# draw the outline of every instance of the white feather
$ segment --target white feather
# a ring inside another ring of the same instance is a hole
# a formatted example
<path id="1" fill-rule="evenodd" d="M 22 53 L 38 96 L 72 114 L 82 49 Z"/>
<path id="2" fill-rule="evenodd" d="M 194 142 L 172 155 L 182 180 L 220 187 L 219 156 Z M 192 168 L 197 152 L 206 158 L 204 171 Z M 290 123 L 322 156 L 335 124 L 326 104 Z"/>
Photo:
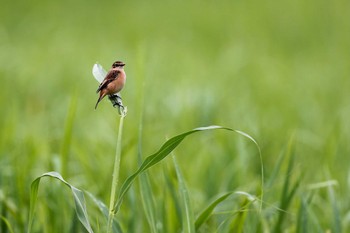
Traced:
<path id="1" fill-rule="evenodd" d="M 94 64 L 92 71 L 92 73 L 96 80 L 100 83 L 103 81 L 107 74 L 107 73 L 100 64 L 96 63 L 97 64 Z"/>

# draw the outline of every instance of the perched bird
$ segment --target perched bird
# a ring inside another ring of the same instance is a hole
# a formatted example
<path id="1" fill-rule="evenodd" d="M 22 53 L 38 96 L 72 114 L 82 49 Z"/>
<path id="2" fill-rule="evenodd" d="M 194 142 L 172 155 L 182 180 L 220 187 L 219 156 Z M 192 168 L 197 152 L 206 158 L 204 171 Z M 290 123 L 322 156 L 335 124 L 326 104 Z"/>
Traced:
<path id="1" fill-rule="evenodd" d="M 95 106 L 95 110 L 96 109 L 100 101 L 107 95 L 112 95 L 117 93 L 121 91 L 125 84 L 126 79 L 126 75 L 123 68 L 125 65 L 122 61 L 117 61 L 112 64 L 112 68 L 109 71 L 104 79 L 101 83 L 97 90 L 97 94 L 99 91 L 99 97 L 97 102 Z"/>

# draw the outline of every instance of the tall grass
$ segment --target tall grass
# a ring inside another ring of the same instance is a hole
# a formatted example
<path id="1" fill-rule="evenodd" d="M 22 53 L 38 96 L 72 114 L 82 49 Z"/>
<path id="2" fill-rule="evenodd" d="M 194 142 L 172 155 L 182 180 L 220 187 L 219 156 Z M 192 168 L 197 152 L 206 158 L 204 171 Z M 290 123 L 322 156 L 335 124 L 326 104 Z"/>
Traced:
<path id="1" fill-rule="evenodd" d="M 108 233 L 112 232 L 113 220 L 114 217 L 116 212 L 114 211 L 115 200 L 117 188 L 119 178 L 120 168 L 121 153 L 121 149 L 122 143 L 121 145 L 122 137 L 123 125 L 124 119 L 126 115 L 126 111 L 122 110 L 119 124 L 117 141 L 116 152 L 113 171 L 112 177 L 111 194 L 110 196 L 109 213 L 107 225 L 107 233 Z"/>
<path id="2" fill-rule="evenodd" d="M 178 232 L 184 229 L 184 200 L 180 188 L 180 180 L 173 161 L 166 157 L 161 162 L 142 172 L 120 193 L 123 183 L 142 166 L 142 162 L 163 144 L 164 139 L 199 126 L 222 125 L 239 129 L 254 137 L 260 146 L 264 164 L 263 178 L 258 151 L 250 140 L 225 131 L 206 131 L 186 138 L 176 149 L 176 161 L 188 194 L 196 232 L 229 232 L 233 229 L 244 232 L 350 232 L 349 208 L 349 171 L 350 109 L 349 102 L 350 84 L 348 63 L 350 59 L 349 2 L 342 0 L 336 2 L 322 1 L 234 1 L 206 2 L 186 1 L 172 2 L 164 1 L 92 2 L 63 2 L 43 1 L 17 3 L 13 1 L 3 2 L 0 9 L 0 77 L 2 88 L 0 95 L 0 232 L 26 232 L 29 221 L 31 184 L 38 177 L 50 171 L 58 171 L 69 186 L 59 179 L 46 176 L 41 178 L 31 232 L 87 232 L 75 210 L 73 187 L 84 192 L 88 223 L 95 232 L 106 232 L 117 132 L 114 126 L 116 120 L 107 101 L 102 102 L 98 111 L 94 111 L 96 83 L 90 75 L 91 66 L 97 61 L 105 66 L 118 59 L 125 61 L 128 80 L 122 95 L 129 108 L 128 117 L 123 126 L 122 154 L 116 200 L 123 197 L 113 223 L 113 232 Z M 292 146 L 288 147 L 291 135 L 295 135 Z M 142 139 L 140 135 L 140 116 L 142 116 Z M 260 180 L 264 180 L 263 194 Z"/>
<path id="3" fill-rule="evenodd" d="M 123 122 L 126 115 L 126 108 L 122 107 L 121 116 L 119 124 L 117 143 L 112 179 L 112 184 L 110 200 L 106 231 L 111 232 L 115 228 L 117 232 L 122 231 L 120 227 L 114 228 L 113 226 L 115 214 L 117 214 L 123 202 L 125 196 L 130 189 L 135 179 L 147 170 L 163 160 L 188 136 L 195 133 L 208 130 L 218 129 L 222 129 L 236 132 L 248 138 L 255 143 L 259 151 L 259 155 L 261 159 L 260 148 L 256 141 L 249 135 L 240 131 L 218 126 L 202 127 L 180 134 L 170 139 L 155 153 L 149 156 L 142 162 L 137 171 L 128 177 L 121 185 L 117 199 L 116 198 L 117 185 L 120 171 L 121 149 L 122 132 L 123 128 Z M 88 232 L 93 232 L 88 216 L 84 196 L 81 190 L 79 190 L 63 179 L 61 175 L 56 172 L 50 172 L 42 175 L 33 181 L 31 188 L 30 213 L 28 228 L 28 232 L 31 232 L 34 219 L 35 208 L 36 204 L 40 180 L 43 177 L 47 176 L 55 178 L 59 180 L 70 188 L 71 188 L 75 203 L 75 209 L 79 220 Z M 182 228 L 184 232 L 195 232 L 195 227 L 194 212 L 191 206 L 189 196 L 182 173 L 176 161 L 175 157 L 173 157 L 177 178 L 179 183 L 180 201 L 180 209 L 182 209 Z M 226 199 L 224 198 L 219 198 L 210 208 L 204 212 L 206 216 L 200 215 L 200 220 L 203 225 L 203 220 L 209 218 L 214 206 Z M 147 205 L 145 211 L 148 217 L 154 233 L 156 230 L 153 217 L 154 210 L 148 210 Z M 143 176 L 142 181 L 146 182 L 143 186 L 148 189 L 147 193 L 148 203 L 150 203 L 150 187 L 147 180 L 147 176 Z M 102 213 L 106 215 L 105 205 L 101 204 L 102 202 L 93 197 L 93 195 L 89 194 L 97 205 L 99 205 Z M 244 221 L 240 221 L 238 228 L 242 231 Z M 261 197 L 263 197 L 263 181 L 262 179 L 261 188 Z M 141 196 L 145 196 L 145 194 L 141 192 Z M 264 167 L 262 163 L 260 167 Z M 234 229 L 238 227 L 230 227 Z"/>

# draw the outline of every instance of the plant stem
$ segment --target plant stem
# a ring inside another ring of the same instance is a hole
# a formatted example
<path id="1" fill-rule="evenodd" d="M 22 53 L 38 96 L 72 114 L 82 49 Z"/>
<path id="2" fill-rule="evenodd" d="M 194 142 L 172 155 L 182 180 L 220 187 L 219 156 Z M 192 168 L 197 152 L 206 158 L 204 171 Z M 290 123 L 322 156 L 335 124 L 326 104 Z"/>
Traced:
<path id="1" fill-rule="evenodd" d="M 116 193 L 117 184 L 118 184 L 120 166 L 121 152 L 121 143 L 123 126 L 123 122 L 125 115 L 126 117 L 126 112 L 123 111 L 119 122 L 118 136 L 117 141 L 116 151 L 112 179 L 111 191 L 109 209 L 109 213 L 107 227 L 107 233 L 111 233 L 112 231 L 113 221 L 115 213 L 114 208 Z"/>

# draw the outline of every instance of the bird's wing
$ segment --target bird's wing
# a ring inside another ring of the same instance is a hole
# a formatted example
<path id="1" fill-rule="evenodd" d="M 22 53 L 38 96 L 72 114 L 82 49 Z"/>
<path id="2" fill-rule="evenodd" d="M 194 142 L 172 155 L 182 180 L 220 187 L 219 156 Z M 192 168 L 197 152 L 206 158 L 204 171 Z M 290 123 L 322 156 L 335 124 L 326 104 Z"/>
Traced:
<path id="1" fill-rule="evenodd" d="M 118 78 L 118 76 L 120 72 L 119 70 L 112 70 L 110 71 L 109 71 L 105 78 L 100 85 L 97 90 L 97 92 L 98 92 L 106 87 L 109 83 Z"/>

